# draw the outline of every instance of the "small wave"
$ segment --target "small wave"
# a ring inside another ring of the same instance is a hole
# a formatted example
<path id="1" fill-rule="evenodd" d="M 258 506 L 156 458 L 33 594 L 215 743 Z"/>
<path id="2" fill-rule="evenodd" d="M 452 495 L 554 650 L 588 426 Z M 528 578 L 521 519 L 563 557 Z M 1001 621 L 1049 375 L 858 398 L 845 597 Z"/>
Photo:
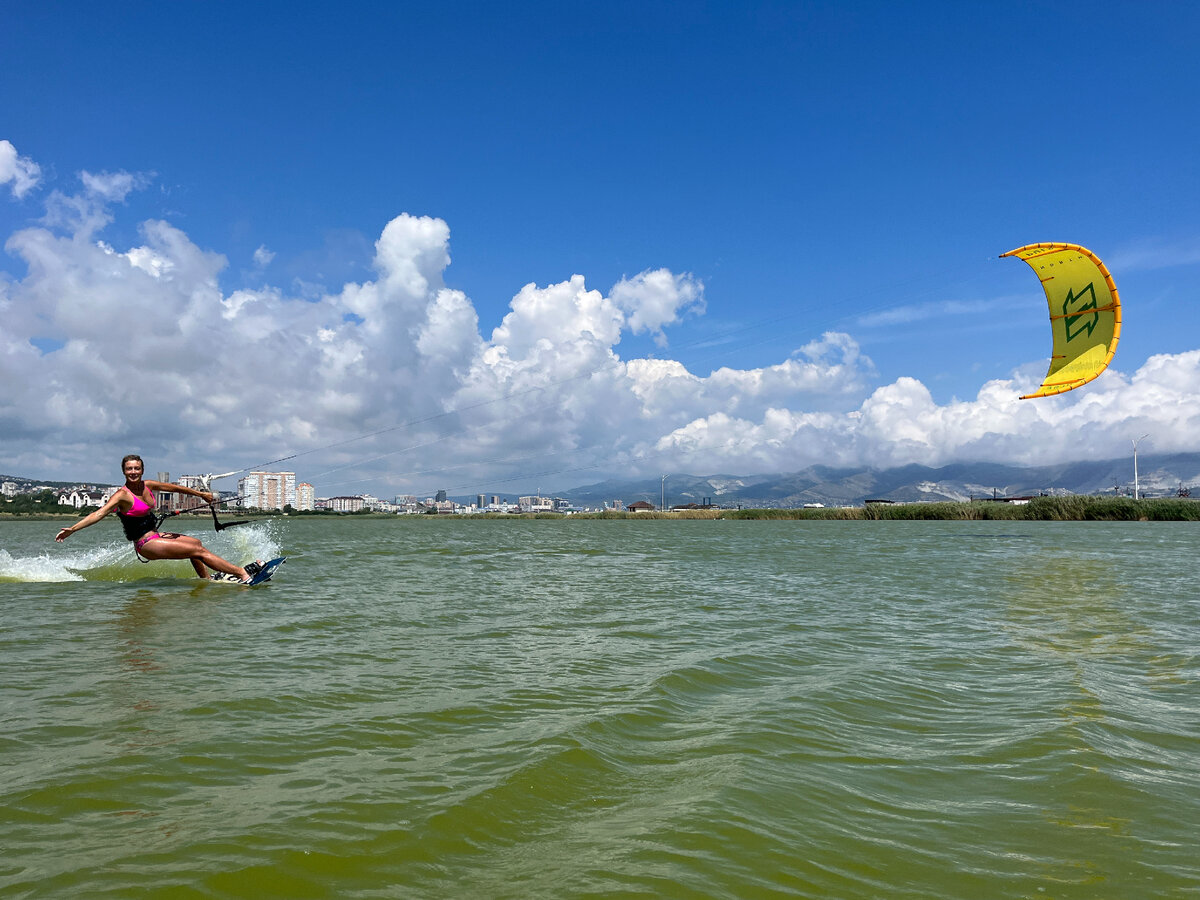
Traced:
<path id="1" fill-rule="evenodd" d="M 0 582 L 17 583 L 33 583 L 76 582 L 88 580 L 86 572 L 97 569 L 109 569 L 120 564 L 118 559 L 128 551 L 123 543 L 82 550 L 76 550 L 64 555 L 46 553 L 30 557 L 14 557 L 7 551 L 0 548 Z"/>
<path id="2" fill-rule="evenodd" d="M 115 541 L 107 544 L 86 549 L 67 548 L 65 552 L 46 551 L 36 556 L 14 557 L 6 550 L 0 548 L 0 583 L 44 583 L 98 581 L 124 582 L 148 579 L 194 577 L 194 571 L 187 561 L 158 561 L 147 564 L 134 555 L 129 542 Z M 281 544 L 272 523 L 263 521 L 214 535 L 199 535 L 209 549 L 226 559 L 237 562 L 271 558 L 278 555 Z"/>

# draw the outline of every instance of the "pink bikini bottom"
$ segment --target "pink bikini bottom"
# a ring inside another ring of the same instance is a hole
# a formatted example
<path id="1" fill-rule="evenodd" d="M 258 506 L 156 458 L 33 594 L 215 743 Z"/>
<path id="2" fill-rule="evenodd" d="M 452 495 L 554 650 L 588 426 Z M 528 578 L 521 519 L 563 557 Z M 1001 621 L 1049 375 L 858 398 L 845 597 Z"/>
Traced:
<path id="1" fill-rule="evenodd" d="M 138 539 L 135 543 L 135 550 L 140 551 L 147 542 L 163 537 L 159 533 L 152 531 Z"/>

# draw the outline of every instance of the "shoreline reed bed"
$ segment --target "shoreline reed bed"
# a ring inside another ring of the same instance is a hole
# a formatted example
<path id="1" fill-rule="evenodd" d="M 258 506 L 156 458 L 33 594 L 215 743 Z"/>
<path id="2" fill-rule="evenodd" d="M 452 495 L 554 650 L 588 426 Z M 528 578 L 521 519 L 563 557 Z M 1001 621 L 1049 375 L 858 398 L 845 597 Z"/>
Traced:
<path id="1" fill-rule="evenodd" d="M 863 521 L 902 520 L 993 521 L 1200 521 L 1200 500 L 1165 498 L 1134 500 L 1130 498 L 1073 495 L 1061 497 L 1037 497 L 1023 504 L 984 500 L 899 503 L 874 503 L 852 507 L 712 509 L 631 512 L 610 510 L 566 515 L 561 513 L 529 513 L 523 514 L 491 513 L 471 516 L 429 517 L 440 519 L 539 519 L 628 520 L 820 520 Z"/>
<path id="2" fill-rule="evenodd" d="M 740 519 L 945 520 L 974 521 L 991 520 L 1014 521 L 1200 521 L 1200 501 L 1169 498 L 1142 500 L 1088 496 L 1037 497 L 1024 504 L 984 501 L 881 504 L 873 503 L 862 507 L 809 509 L 759 509 L 723 511 L 721 518 Z"/>
<path id="3" fill-rule="evenodd" d="M 486 513 L 470 515 L 400 516 L 389 513 L 361 512 L 352 513 L 318 512 L 292 513 L 304 517 L 355 518 L 444 521 L 557 519 L 612 520 L 821 520 L 864 521 L 898 520 L 998 521 L 1200 521 L 1200 500 L 1181 498 L 1158 498 L 1135 500 L 1131 498 L 1073 495 L 1056 497 L 1037 497 L 1024 504 L 985 500 L 896 503 L 874 503 L 850 507 L 711 509 L 630 512 L 613 510 L 569 514 L 545 512 L 533 513 Z M 36 513 L 0 512 L 0 520 L 48 521 L 52 522 L 80 518 L 86 511 L 57 512 L 41 511 Z M 238 515 L 257 520 L 275 519 L 286 515 L 276 512 L 238 510 Z"/>

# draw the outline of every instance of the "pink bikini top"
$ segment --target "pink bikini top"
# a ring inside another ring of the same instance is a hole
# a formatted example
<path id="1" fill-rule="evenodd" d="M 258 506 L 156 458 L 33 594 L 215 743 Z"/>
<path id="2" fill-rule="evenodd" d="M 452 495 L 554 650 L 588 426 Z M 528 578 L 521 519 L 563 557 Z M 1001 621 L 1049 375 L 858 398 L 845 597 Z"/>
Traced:
<path id="1" fill-rule="evenodd" d="M 127 485 L 123 485 L 122 489 L 126 490 L 133 498 L 133 504 L 130 510 L 121 514 L 127 516 L 143 516 L 149 513 L 153 512 L 153 507 L 149 505 L 139 496 L 135 494 L 129 489 Z M 152 499 L 154 499 L 153 492 L 146 488 Z"/>

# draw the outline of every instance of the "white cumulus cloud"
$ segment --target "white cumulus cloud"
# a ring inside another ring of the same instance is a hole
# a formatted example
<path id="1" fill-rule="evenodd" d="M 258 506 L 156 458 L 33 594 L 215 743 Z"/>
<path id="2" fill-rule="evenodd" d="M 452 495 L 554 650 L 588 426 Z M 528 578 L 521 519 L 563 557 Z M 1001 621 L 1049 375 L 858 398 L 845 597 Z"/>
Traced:
<path id="1" fill-rule="evenodd" d="M 9 185 L 12 196 L 17 199 L 23 199 L 38 183 L 41 176 L 41 168 L 32 160 L 19 154 L 14 146 L 9 140 L 0 140 L 0 185 Z"/>
<path id="2" fill-rule="evenodd" d="M 677 275 L 664 268 L 646 271 L 628 279 L 623 279 L 611 289 L 610 298 L 627 316 L 628 325 L 633 333 L 651 332 L 659 346 L 667 345 L 663 327 L 678 322 L 686 314 L 703 314 L 705 307 L 702 284 L 690 274 Z"/>

